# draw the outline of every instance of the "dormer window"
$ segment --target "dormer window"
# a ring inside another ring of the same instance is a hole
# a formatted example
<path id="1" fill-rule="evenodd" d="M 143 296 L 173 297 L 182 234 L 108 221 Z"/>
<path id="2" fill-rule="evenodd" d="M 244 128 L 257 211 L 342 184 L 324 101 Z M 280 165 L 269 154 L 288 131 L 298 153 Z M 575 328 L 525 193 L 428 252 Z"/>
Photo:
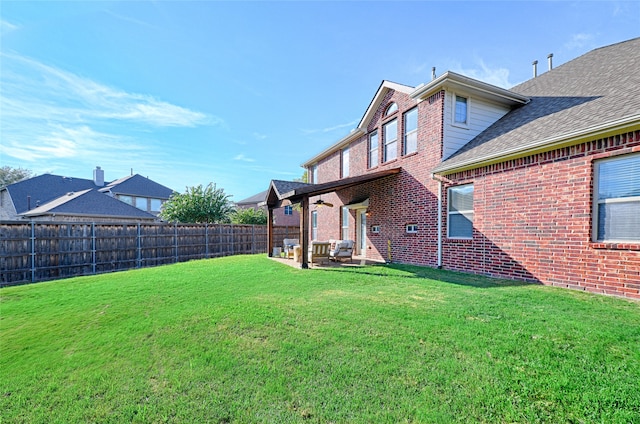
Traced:
<path id="1" fill-rule="evenodd" d="M 387 108 L 384 115 L 385 117 L 389 116 L 398 111 L 398 107 L 396 103 L 394 102 L 395 103 L 391 103 Z"/>

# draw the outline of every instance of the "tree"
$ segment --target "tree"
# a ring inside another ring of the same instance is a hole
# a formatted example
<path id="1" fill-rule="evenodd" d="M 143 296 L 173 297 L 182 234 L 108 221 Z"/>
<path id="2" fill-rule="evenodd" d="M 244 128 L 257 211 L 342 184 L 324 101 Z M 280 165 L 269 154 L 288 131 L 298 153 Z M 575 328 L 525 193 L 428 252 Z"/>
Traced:
<path id="1" fill-rule="evenodd" d="M 0 169 L 0 188 L 3 188 L 8 185 L 33 176 L 33 172 L 31 170 L 20 168 L 13 168 L 9 166 L 2 166 Z"/>
<path id="2" fill-rule="evenodd" d="M 262 209 L 247 208 L 237 210 L 232 214 L 231 218 L 231 222 L 235 224 L 267 225 L 267 216 L 266 212 Z"/>
<path id="3" fill-rule="evenodd" d="M 298 182 L 308 183 L 308 170 L 305 169 L 301 177 L 300 178 L 296 178 L 292 181 Z"/>
<path id="4" fill-rule="evenodd" d="M 215 184 L 209 183 L 204 189 L 202 185 L 191 187 L 187 187 L 185 193 L 174 193 L 163 206 L 159 216 L 166 221 L 186 223 L 228 223 L 234 208 L 229 195 L 225 194 L 223 188 L 217 188 Z"/>

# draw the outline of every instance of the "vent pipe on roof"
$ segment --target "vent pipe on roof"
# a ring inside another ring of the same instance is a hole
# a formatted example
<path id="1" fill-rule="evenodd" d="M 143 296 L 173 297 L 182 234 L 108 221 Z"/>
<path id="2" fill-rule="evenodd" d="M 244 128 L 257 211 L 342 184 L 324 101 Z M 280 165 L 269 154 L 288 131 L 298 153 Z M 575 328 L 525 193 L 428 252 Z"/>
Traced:
<path id="1" fill-rule="evenodd" d="M 547 56 L 548 60 L 548 69 L 550 72 L 553 68 L 552 60 L 553 56 L 553 53 L 551 53 Z"/>
<path id="2" fill-rule="evenodd" d="M 536 78 L 537 76 L 537 66 L 538 62 L 539 61 L 535 60 L 532 62 L 533 68 L 533 78 Z"/>
<path id="3" fill-rule="evenodd" d="M 431 79 L 434 80 L 436 79 L 436 67 L 432 67 L 432 70 Z"/>

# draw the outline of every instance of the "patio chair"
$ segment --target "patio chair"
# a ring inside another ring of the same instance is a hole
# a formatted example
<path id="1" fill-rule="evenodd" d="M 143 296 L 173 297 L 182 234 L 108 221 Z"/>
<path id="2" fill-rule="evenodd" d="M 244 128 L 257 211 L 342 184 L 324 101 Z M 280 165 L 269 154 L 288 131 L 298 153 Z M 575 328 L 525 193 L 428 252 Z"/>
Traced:
<path id="1" fill-rule="evenodd" d="M 286 258 L 293 258 L 294 256 L 294 246 L 299 245 L 299 239 L 284 239 L 283 242 L 283 249 Z"/>
<path id="2" fill-rule="evenodd" d="M 329 253 L 329 259 L 333 261 L 341 261 L 347 259 L 352 262 L 353 251 L 355 242 L 352 240 L 337 240 L 333 243 Z"/>
<path id="3" fill-rule="evenodd" d="M 331 244 L 327 242 L 312 241 L 310 246 L 309 253 L 309 263 L 312 264 L 315 262 L 318 262 L 322 260 L 329 262 L 329 252 Z"/>

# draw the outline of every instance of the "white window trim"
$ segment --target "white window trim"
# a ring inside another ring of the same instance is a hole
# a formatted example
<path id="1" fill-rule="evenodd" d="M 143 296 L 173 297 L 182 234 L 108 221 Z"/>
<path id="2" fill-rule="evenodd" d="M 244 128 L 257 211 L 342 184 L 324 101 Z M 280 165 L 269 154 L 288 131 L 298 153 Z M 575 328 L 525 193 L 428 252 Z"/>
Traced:
<path id="1" fill-rule="evenodd" d="M 474 209 L 468 210 L 450 211 L 449 207 L 451 200 L 451 189 L 453 189 L 468 186 L 473 186 L 473 182 L 469 184 L 464 184 L 451 187 L 450 186 L 447 190 L 447 238 L 454 240 L 473 240 L 473 226 L 472 224 L 472 233 L 470 237 L 451 236 L 450 233 L 451 227 L 450 223 L 450 219 L 451 215 L 465 215 L 470 213 L 475 218 Z M 474 188 L 474 195 L 475 193 L 475 186 Z M 473 223 L 473 219 L 470 221 Z"/>
<path id="2" fill-rule="evenodd" d="M 383 159 L 383 163 L 398 159 L 398 152 L 397 154 L 398 146 L 398 120 L 399 119 L 395 118 L 384 123 L 382 127 L 383 131 L 382 130 Z M 387 129 L 389 125 L 393 123 L 394 121 L 396 125 L 395 138 L 388 143 L 386 139 Z M 396 145 L 395 146 L 396 151 L 396 155 L 393 159 L 388 159 L 387 150 L 387 146 L 392 144 Z"/>
<path id="3" fill-rule="evenodd" d="M 418 225 L 416 224 L 407 224 L 405 228 L 406 229 L 406 233 L 411 234 L 417 234 L 418 232 Z"/>
<path id="4" fill-rule="evenodd" d="M 453 92 L 452 95 L 451 121 L 451 125 L 460 128 L 469 129 L 471 102 L 471 98 L 468 96 Z M 456 121 L 456 97 L 461 97 L 467 99 L 466 118 L 466 122 L 462 123 Z"/>
<path id="5" fill-rule="evenodd" d="M 348 239 L 349 237 L 349 214 L 350 216 L 349 209 L 346 207 L 342 207 L 341 226 L 341 238 L 344 239 Z M 346 219 L 346 226 L 345 223 L 345 217 Z"/>
<path id="6" fill-rule="evenodd" d="M 368 143 L 368 153 L 367 158 L 368 164 L 368 168 L 373 168 L 379 165 L 380 159 L 379 154 L 380 156 L 380 139 L 378 130 L 375 130 L 369 134 Z M 371 140 L 374 135 L 377 139 L 377 145 L 373 150 L 371 147 Z M 371 162 L 372 157 L 371 153 L 376 151 L 377 159 L 375 164 Z"/>
<path id="7" fill-rule="evenodd" d="M 350 150 L 349 146 L 348 146 L 341 150 L 341 172 L 342 178 L 348 177 L 350 174 L 350 168 L 349 164 L 350 158 Z"/>
<path id="8" fill-rule="evenodd" d="M 600 177 L 599 172 L 601 163 L 619 160 L 623 160 L 624 157 L 628 157 L 627 154 L 599 160 L 594 163 L 594 174 L 592 198 L 593 199 L 592 210 L 592 242 L 597 243 L 616 243 L 635 244 L 639 241 L 631 240 L 607 239 L 598 240 L 598 232 L 599 218 L 598 207 L 600 204 L 615 203 L 640 202 L 640 196 L 617 198 L 598 199 Z"/>
<path id="9" fill-rule="evenodd" d="M 317 226 L 318 222 L 318 216 L 317 211 L 312 211 L 311 214 L 311 224 L 312 230 L 311 239 L 313 240 L 317 240 L 317 236 L 318 228 Z"/>

